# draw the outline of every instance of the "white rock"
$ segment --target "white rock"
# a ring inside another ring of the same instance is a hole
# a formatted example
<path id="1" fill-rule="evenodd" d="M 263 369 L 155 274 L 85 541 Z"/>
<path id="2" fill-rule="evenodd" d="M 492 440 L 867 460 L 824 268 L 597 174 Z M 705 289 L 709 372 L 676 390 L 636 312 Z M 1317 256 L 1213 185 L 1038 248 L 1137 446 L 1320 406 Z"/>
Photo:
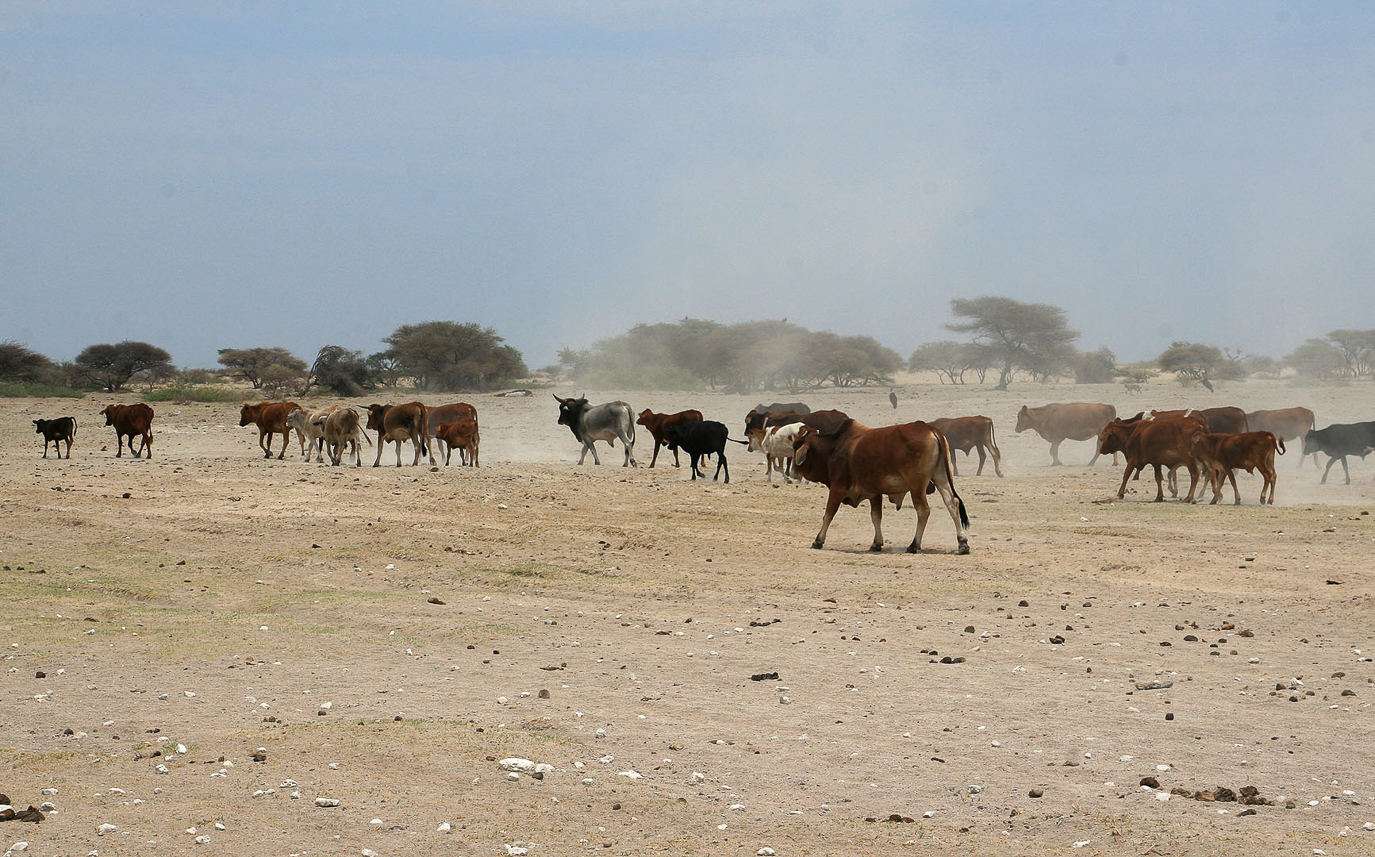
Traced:
<path id="1" fill-rule="evenodd" d="M 437 828 L 437 832 L 443 833 L 447 834 L 452 832 L 452 826 L 449 822 L 444 822 Z"/>
<path id="2" fill-rule="evenodd" d="M 1368 831 L 1375 832 L 1375 822 L 1366 822 L 1362 827 L 1363 830 Z"/>
<path id="3" fill-rule="evenodd" d="M 521 773 L 532 773 L 536 771 L 536 765 L 532 760 L 516 757 L 502 759 L 498 763 L 499 767 L 503 770 Z"/>
<path id="4" fill-rule="evenodd" d="M 293 791 L 290 795 L 290 799 L 294 800 L 298 800 L 302 798 L 302 795 L 300 791 Z"/>
<path id="5" fill-rule="evenodd" d="M 197 837 L 193 840 L 195 844 L 202 845 L 208 845 L 211 841 L 211 837 L 207 835 L 202 835 Z"/>
<path id="6" fill-rule="evenodd" d="M 117 825 L 106 823 L 100 825 L 97 831 L 99 835 L 104 835 L 116 832 L 118 830 Z"/>
<path id="7" fill-rule="evenodd" d="M 341 800 L 323 797 L 317 797 L 314 802 L 316 806 L 330 808 L 340 806 L 340 801 Z"/>
<path id="8" fill-rule="evenodd" d="M 1166 802 L 1170 800 L 1171 796 L 1170 792 L 1160 791 L 1155 794 L 1156 799 L 1162 802 Z"/>
<path id="9" fill-rule="evenodd" d="M 756 857 L 773 857 L 777 853 L 772 847 L 765 846 L 757 850 Z"/>
<path id="10" fill-rule="evenodd" d="M 706 778 L 706 774 L 699 772 L 692 772 L 692 779 L 696 782 L 705 782 Z"/>
<path id="11" fill-rule="evenodd" d="M 41 794 L 51 796 L 59 794 L 59 790 L 56 788 L 45 788 L 41 790 Z"/>
<path id="12" fill-rule="evenodd" d="M 555 772 L 555 769 L 553 765 L 546 763 L 539 763 L 535 765 L 535 773 L 542 774 L 550 774 Z"/>
<path id="13" fill-rule="evenodd" d="M 1072 847 L 1076 848 L 1080 848 L 1084 847 L 1089 844 L 1090 844 L 1091 840 L 1081 840 L 1073 843 Z"/>
<path id="14" fill-rule="evenodd" d="M 122 789 L 113 787 L 109 789 L 109 794 L 114 795 L 124 795 L 125 791 Z"/>
<path id="15" fill-rule="evenodd" d="M 746 808 L 744 804 L 737 803 L 729 806 L 729 809 L 733 811 L 742 811 Z"/>
<path id="16" fill-rule="evenodd" d="M 364 848 L 361 852 L 362 857 L 378 857 L 378 852 L 371 849 Z"/>
<path id="17" fill-rule="evenodd" d="M 498 703 L 503 705 L 508 702 L 508 698 L 504 696 L 499 696 L 497 699 Z"/>
<path id="18" fill-rule="evenodd" d="M 628 771 L 622 771 L 617 775 L 633 780 L 637 780 L 642 778 L 642 775 L 635 771 L 632 770 Z"/>
<path id="19" fill-rule="evenodd" d="M 28 841 L 20 841 L 13 844 L 5 854 L 11 854 L 25 852 L 28 848 Z"/>
<path id="20" fill-rule="evenodd" d="M 979 794 L 983 791 L 983 787 L 980 785 L 969 785 L 967 788 L 967 792 L 972 795 Z"/>
<path id="21" fill-rule="evenodd" d="M 177 754 L 187 754 L 189 751 L 187 747 L 183 744 L 179 743 L 176 746 L 175 750 Z"/>

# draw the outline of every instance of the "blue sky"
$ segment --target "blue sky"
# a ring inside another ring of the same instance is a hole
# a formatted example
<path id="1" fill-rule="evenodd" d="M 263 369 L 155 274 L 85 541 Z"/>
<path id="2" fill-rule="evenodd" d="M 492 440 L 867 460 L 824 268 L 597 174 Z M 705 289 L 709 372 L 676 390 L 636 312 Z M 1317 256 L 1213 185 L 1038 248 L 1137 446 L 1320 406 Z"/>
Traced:
<path id="1" fill-rule="evenodd" d="M 282 345 L 308 359 L 326 343 L 374 352 L 397 325 L 444 318 L 492 326 L 534 366 L 632 326 L 692 316 L 726 322 L 783 317 L 811 328 L 870 334 L 904 354 L 945 333 L 949 298 L 996 294 L 1064 306 L 1085 350 L 1107 344 L 1125 361 L 1152 357 L 1177 338 L 1278 356 L 1336 327 L 1375 327 L 1375 51 L 1375 7 L 1367 3 L 1170 2 L 662 3 L 126 3 L 10 1 L 0 11 L 0 335 L 64 360 L 91 343 L 141 338 L 167 348 L 180 366 L 214 366 L 216 348 Z"/>

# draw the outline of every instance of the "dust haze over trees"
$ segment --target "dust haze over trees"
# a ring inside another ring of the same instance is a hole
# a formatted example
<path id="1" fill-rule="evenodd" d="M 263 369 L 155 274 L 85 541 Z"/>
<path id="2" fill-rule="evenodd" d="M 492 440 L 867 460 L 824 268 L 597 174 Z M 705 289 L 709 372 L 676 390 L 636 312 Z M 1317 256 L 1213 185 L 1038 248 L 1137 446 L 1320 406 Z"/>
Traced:
<path id="1" fill-rule="evenodd" d="M 257 347 L 245 349 L 219 348 L 217 361 L 224 366 L 229 377 L 246 381 L 255 389 L 262 389 L 266 383 L 270 386 L 287 378 L 301 378 L 307 370 L 306 363 L 283 347 Z"/>
<path id="2" fill-rule="evenodd" d="M 815 332 L 783 320 L 753 321 L 727 325 L 707 320 L 685 318 L 677 323 L 640 324 L 623 334 L 598 341 L 589 349 L 564 349 L 558 354 L 559 366 L 572 380 L 598 386 L 649 389 L 691 389 L 704 386 L 742 392 L 764 389 L 784 389 L 795 392 L 827 385 L 846 387 L 891 383 L 893 374 L 904 365 L 901 356 L 868 336 L 843 336 L 827 331 Z"/>
<path id="3" fill-rule="evenodd" d="M 1063 309 L 1051 305 L 1026 303 L 999 296 L 983 296 L 970 299 L 953 298 L 950 303 L 952 315 L 964 320 L 947 323 L 945 327 L 953 332 L 969 334 L 974 344 L 983 348 L 989 365 L 999 370 L 999 379 L 995 389 L 1006 390 L 1017 370 L 1025 371 L 1040 380 L 1064 373 L 1075 357 L 1074 343 L 1080 334 L 1068 326 Z"/>
<path id="4" fill-rule="evenodd" d="M 1157 362 L 1163 371 L 1174 373 L 1181 381 L 1195 381 L 1211 392 L 1214 388 L 1211 382 L 1215 380 L 1232 380 L 1244 378 L 1246 374 L 1245 368 L 1235 354 L 1227 354 L 1217 347 L 1198 343 L 1176 341 L 1160 355 Z"/>

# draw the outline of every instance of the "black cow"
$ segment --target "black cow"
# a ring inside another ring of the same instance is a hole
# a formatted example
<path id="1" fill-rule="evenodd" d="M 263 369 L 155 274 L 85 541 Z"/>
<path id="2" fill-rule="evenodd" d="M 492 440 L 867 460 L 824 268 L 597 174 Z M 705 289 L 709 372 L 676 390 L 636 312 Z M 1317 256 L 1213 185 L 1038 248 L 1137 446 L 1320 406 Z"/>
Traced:
<path id="1" fill-rule="evenodd" d="M 704 455 L 716 455 L 718 459 L 717 469 L 711 480 L 716 481 L 724 469 L 725 475 L 724 483 L 729 483 L 729 473 L 725 451 L 725 446 L 728 439 L 728 429 L 724 424 L 716 421 L 697 421 L 677 424 L 666 431 L 667 448 L 675 453 L 680 448 L 690 456 L 692 479 L 696 480 L 700 472 L 698 467 L 699 461 Z M 706 474 L 700 473 L 704 479 Z"/>
<path id="2" fill-rule="evenodd" d="M 1363 459 L 1375 446 L 1375 422 L 1362 422 L 1351 424 L 1333 424 L 1323 429 L 1309 431 L 1304 435 L 1303 446 L 1303 456 L 1323 452 L 1331 457 L 1320 482 L 1325 483 L 1333 464 L 1340 460 L 1346 476 L 1346 484 L 1350 484 L 1347 456 L 1353 454 L 1358 455 Z"/>
<path id="3" fill-rule="evenodd" d="M 45 439 L 43 458 L 47 458 L 48 444 L 52 443 L 58 458 L 63 458 L 60 443 L 65 440 L 67 447 L 67 458 L 70 459 L 71 446 L 74 439 L 77 424 L 75 418 L 70 416 L 66 416 L 55 419 L 41 419 L 33 420 L 37 434 L 42 434 Z"/>

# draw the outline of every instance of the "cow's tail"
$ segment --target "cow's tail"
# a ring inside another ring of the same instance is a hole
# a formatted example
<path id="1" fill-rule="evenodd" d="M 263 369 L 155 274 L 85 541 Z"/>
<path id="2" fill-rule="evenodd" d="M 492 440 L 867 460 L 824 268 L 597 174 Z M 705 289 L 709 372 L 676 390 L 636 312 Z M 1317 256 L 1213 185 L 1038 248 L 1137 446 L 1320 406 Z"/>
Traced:
<path id="1" fill-rule="evenodd" d="M 962 499 L 958 494 L 955 487 L 951 451 L 944 433 L 937 430 L 947 481 L 952 495 L 957 505 L 960 519 L 962 526 L 967 529 L 970 525 L 970 520 L 968 516 L 966 507 Z"/>
<path id="2" fill-rule="evenodd" d="M 726 440 L 732 442 L 739 444 L 748 446 L 749 442 L 748 440 L 739 440 L 727 437 Z"/>
<path id="3" fill-rule="evenodd" d="M 1283 437 L 1279 435 L 1274 435 L 1275 438 L 1277 451 L 1281 455 L 1285 454 L 1286 450 Z"/>
<path id="4" fill-rule="evenodd" d="M 993 449 L 997 451 L 995 423 L 990 419 L 989 426 L 989 439 Z"/>

